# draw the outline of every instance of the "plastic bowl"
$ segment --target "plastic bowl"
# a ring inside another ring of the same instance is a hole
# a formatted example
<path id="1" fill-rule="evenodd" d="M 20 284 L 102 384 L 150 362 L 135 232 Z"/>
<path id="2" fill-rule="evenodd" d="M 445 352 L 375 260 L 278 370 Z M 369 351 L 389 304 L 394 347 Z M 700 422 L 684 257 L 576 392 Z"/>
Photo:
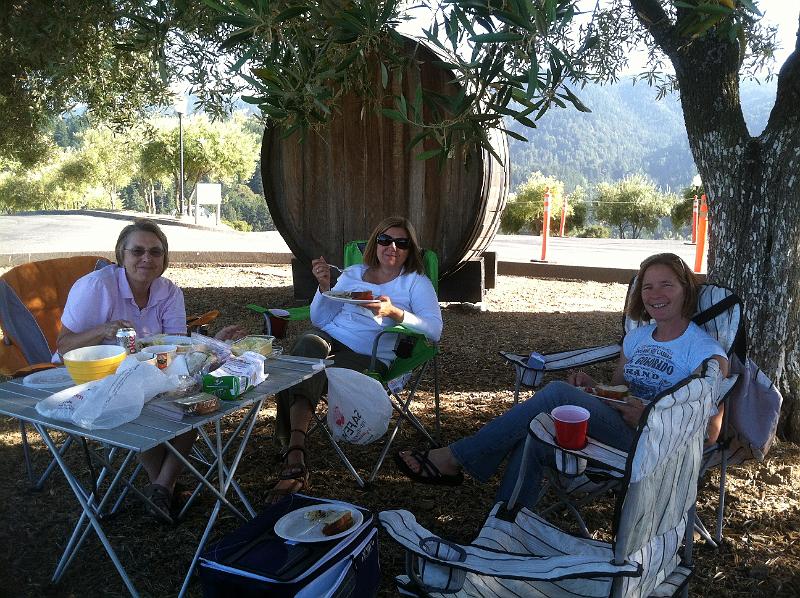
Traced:
<path id="1" fill-rule="evenodd" d="M 100 379 L 115 373 L 118 367 L 128 353 L 124 347 L 113 345 L 97 345 L 72 350 L 63 355 L 63 360 L 70 375 L 76 384 L 80 384 L 94 380 Z"/>

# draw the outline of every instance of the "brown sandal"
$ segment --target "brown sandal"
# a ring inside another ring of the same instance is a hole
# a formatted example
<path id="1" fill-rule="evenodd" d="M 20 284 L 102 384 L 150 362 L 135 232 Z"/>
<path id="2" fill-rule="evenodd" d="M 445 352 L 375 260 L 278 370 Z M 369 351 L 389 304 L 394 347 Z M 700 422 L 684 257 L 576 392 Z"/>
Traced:
<path id="1" fill-rule="evenodd" d="M 291 445 L 282 454 L 282 462 L 277 473 L 277 484 L 267 494 L 264 500 L 265 504 L 270 505 L 277 503 L 286 496 L 310 489 L 310 472 L 305 462 L 306 452 L 304 447 L 297 445 Z M 303 453 L 303 463 L 291 464 L 287 464 L 287 456 L 294 451 L 299 451 Z M 276 486 L 289 481 L 295 482 L 282 488 Z"/>

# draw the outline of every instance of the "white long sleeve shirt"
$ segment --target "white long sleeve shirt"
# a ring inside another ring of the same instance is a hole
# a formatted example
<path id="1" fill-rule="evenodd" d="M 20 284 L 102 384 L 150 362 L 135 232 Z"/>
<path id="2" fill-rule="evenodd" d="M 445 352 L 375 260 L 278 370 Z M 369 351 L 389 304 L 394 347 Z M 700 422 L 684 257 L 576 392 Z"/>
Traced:
<path id="1" fill-rule="evenodd" d="M 434 341 L 438 341 L 442 331 L 442 317 L 436 294 L 431 282 L 426 276 L 415 273 L 405 273 L 384 284 L 375 284 L 362 280 L 368 266 L 362 264 L 346 268 L 340 276 L 332 290 L 339 291 L 372 291 L 374 297 L 384 295 L 389 297 L 393 305 L 403 310 L 405 314 L 402 324 Z M 310 310 L 312 323 L 358 353 L 370 355 L 375 338 L 383 329 L 396 325 L 396 321 L 387 317 L 376 316 L 369 310 L 359 305 L 340 302 L 325 296 L 318 289 L 312 302 Z M 396 335 L 384 335 L 379 342 L 377 357 L 388 366 L 396 357 L 393 351 L 397 339 Z"/>

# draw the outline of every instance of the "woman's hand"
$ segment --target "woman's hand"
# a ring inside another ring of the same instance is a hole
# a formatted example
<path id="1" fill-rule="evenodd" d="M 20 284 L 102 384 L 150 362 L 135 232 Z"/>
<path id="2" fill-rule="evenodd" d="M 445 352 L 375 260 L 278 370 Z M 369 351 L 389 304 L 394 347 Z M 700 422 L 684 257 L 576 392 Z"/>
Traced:
<path id="1" fill-rule="evenodd" d="M 217 332 L 214 337 L 215 339 L 224 341 L 227 340 L 238 340 L 248 335 L 248 331 L 244 328 L 238 325 L 231 325 L 224 327 Z"/>
<path id="2" fill-rule="evenodd" d="M 330 290 L 331 286 L 330 267 L 322 256 L 320 258 L 312 260 L 312 272 L 318 283 L 320 291 L 324 292 Z"/>
<path id="3" fill-rule="evenodd" d="M 116 333 L 123 328 L 134 328 L 134 325 L 130 322 L 126 320 L 113 320 L 98 327 L 98 333 L 102 334 L 102 338 L 106 340 L 116 340 Z"/>
<path id="4" fill-rule="evenodd" d="M 377 316 L 384 317 L 388 317 L 395 320 L 396 322 L 401 323 L 405 316 L 405 311 L 393 305 L 390 298 L 384 295 L 380 295 L 375 302 L 361 305 L 363 307 L 370 310 Z"/>
<path id="5" fill-rule="evenodd" d="M 582 371 L 576 371 L 578 372 L 573 372 L 568 375 L 566 380 L 568 384 L 579 387 L 592 387 L 596 385 L 596 384 L 592 377 L 586 373 Z"/>
<path id="6" fill-rule="evenodd" d="M 604 403 L 607 405 L 618 411 L 627 425 L 633 428 L 637 427 L 644 411 L 645 407 L 641 400 L 635 397 L 626 397 L 623 403 L 607 401 Z"/>

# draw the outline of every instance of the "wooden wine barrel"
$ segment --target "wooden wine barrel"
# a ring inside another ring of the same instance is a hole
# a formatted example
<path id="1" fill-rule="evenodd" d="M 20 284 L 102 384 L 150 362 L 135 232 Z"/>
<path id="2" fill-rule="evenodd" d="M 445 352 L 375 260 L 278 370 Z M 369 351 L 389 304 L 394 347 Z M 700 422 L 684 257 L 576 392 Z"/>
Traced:
<path id="1" fill-rule="evenodd" d="M 376 115 L 359 97 L 345 97 L 341 111 L 324 130 L 308 133 L 302 143 L 297 135 L 282 140 L 279 130 L 267 128 L 262 145 L 262 178 L 267 203 L 276 227 L 296 257 L 305 264 L 322 255 L 331 263 L 341 265 L 344 244 L 351 239 L 364 239 L 378 222 L 387 216 L 396 215 L 408 217 L 417 229 L 423 247 L 434 249 L 439 254 L 441 278 L 451 274 L 467 261 L 481 255 L 496 233 L 507 198 L 509 185 L 508 145 L 504 134 L 494 134 L 494 148 L 503 161 L 502 165 L 487 152 L 473 149 L 471 160 L 449 159 L 440 171 L 437 160 L 419 161 L 415 156 L 432 147 L 419 144 L 409 151 L 408 146 L 419 129 Z M 420 79 L 423 87 L 445 95 L 455 94 L 459 90 L 452 82 L 452 74 L 429 63 L 438 59 L 430 49 L 409 39 L 405 50 L 417 58 L 401 77 L 405 98 L 413 98 Z M 396 76 L 392 78 L 393 93 L 399 93 L 400 89 Z"/>

